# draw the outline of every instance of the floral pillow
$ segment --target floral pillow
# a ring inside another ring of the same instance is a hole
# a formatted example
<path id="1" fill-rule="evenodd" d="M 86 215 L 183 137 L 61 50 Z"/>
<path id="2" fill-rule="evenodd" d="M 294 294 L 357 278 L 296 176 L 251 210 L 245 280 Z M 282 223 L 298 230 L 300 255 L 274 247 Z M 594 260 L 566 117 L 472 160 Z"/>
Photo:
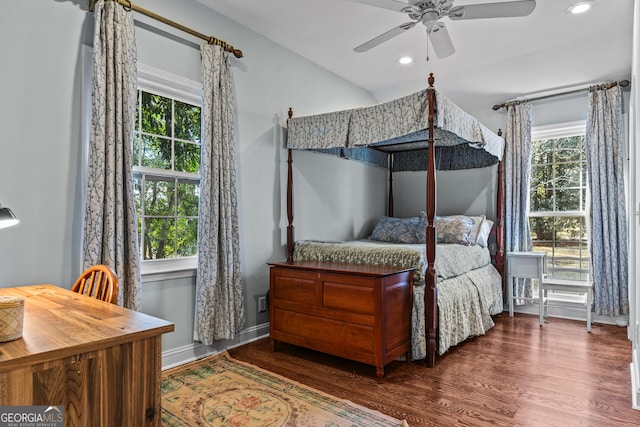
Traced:
<path id="1" fill-rule="evenodd" d="M 475 216 L 454 215 L 450 216 L 436 216 L 437 243 L 450 243 L 466 245 L 467 246 L 476 244 L 479 231 L 485 216 Z"/>
<path id="2" fill-rule="evenodd" d="M 418 217 L 404 218 L 387 217 L 383 216 L 378 221 L 369 239 L 379 241 L 399 243 L 418 243 L 417 233 L 420 221 Z"/>

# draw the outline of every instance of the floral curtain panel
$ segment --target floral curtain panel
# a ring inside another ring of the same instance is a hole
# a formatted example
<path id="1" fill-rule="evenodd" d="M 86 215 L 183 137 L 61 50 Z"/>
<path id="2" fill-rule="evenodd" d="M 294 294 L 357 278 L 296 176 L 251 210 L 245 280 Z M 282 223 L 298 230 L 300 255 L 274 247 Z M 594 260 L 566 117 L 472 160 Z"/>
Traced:
<path id="1" fill-rule="evenodd" d="M 531 106 L 527 103 L 516 105 L 510 105 L 507 109 L 506 142 L 504 168 L 505 210 L 505 247 L 507 252 L 526 252 L 532 250 L 532 243 L 527 215 L 528 210 L 531 175 Z M 531 281 L 519 279 L 514 295 L 528 298 L 532 297 Z"/>
<path id="2" fill-rule="evenodd" d="M 628 295 L 628 259 L 626 207 L 623 164 L 625 155 L 623 146 L 622 123 L 622 102 L 620 86 L 609 87 L 592 87 L 589 96 L 589 110 L 585 140 L 591 207 L 590 244 L 591 266 L 594 284 L 594 297 L 595 313 L 599 315 L 618 316 L 629 314 Z"/>
<path id="3" fill-rule="evenodd" d="M 219 339 L 233 339 L 244 325 L 244 299 L 240 269 L 237 205 L 236 163 L 232 81 L 227 53 L 220 46 L 203 45 L 201 50 L 202 60 L 203 88 L 201 164 L 201 179 L 200 188 L 198 268 L 196 282 L 196 297 L 194 339 L 208 345 Z"/>
<path id="4" fill-rule="evenodd" d="M 117 274 L 120 282 L 119 304 L 136 311 L 140 305 L 140 267 L 138 247 L 136 210 L 133 195 L 132 167 L 134 119 L 136 104 L 137 71 L 135 39 L 133 17 L 114 1 L 97 1 L 94 6 L 94 29 L 92 100 L 92 116 L 89 146 L 88 175 L 83 244 L 84 268 L 97 264 L 104 264 L 113 268 Z"/>

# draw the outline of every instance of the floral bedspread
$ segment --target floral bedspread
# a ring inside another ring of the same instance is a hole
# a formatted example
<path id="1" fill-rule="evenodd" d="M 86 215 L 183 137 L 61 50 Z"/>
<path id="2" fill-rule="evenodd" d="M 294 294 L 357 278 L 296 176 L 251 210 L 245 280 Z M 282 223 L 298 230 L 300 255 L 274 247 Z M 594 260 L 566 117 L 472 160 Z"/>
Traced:
<path id="1" fill-rule="evenodd" d="M 325 262 L 342 262 L 349 263 L 396 266 L 407 268 L 415 268 L 414 277 L 414 285 L 424 284 L 424 274 L 427 268 L 425 244 L 414 244 L 392 243 L 364 239 L 352 241 L 330 241 L 308 240 L 297 241 L 294 246 L 293 260 L 303 260 Z M 442 280 L 461 275 L 468 271 L 482 267 L 490 263 L 491 259 L 489 250 L 478 245 L 468 246 L 453 244 L 438 244 L 436 252 L 435 268 L 438 279 Z"/>
<path id="2" fill-rule="evenodd" d="M 502 285 L 502 278 L 494 266 L 490 264 L 481 268 L 470 271 L 462 275 L 437 282 L 439 315 L 438 322 L 438 354 L 442 355 L 450 348 L 472 337 L 483 335 L 495 325 L 491 316 L 502 312 L 503 308 Z M 414 296 L 412 316 L 412 359 L 417 360 L 426 358 L 426 347 L 424 305 L 424 286 L 415 286 L 414 291 Z"/>

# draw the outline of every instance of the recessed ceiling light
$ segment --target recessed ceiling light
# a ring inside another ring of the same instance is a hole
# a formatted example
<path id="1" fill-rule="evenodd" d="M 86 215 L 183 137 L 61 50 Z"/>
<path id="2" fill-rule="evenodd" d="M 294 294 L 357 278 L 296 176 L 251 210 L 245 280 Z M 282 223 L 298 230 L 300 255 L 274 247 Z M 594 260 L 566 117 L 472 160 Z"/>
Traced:
<path id="1" fill-rule="evenodd" d="M 587 11 L 593 7 L 595 3 L 593 0 L 588 0 L 584 1 L 580 1 L 570 6 L 567 10 L 568 13 L 575 14 L 579 14 L 583 13 Z"/>
<path id="2" fill-rule="evenodd" d="M 409 56 L 405 56 L 400 58 L 399 58 L 398 62 L 403 65 L 406 65 L 412 63 L 414 60 L 415 59 Z"/>

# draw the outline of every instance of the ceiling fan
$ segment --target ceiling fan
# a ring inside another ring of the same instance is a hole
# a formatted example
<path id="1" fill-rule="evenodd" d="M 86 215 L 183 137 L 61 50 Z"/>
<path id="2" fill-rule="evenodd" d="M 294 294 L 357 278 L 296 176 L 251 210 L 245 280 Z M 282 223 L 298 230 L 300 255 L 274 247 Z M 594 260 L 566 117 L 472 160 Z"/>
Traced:
<path id="1" fill-rule="evenodd" d="M 528 16 L 535 8 L 536 0 L 524 0 L 477 4 L 472 4 L 453 7 L 454 0 L 409 0 L 408 3 L 396 0 L 349 0 L 356 2 L 378 7 L 407 14 L 411 20 L 392 29 L 354 48 L 354 52 L 365 52 L 396 36 L 414 27 L 419 21 L 425 26 L 428 37 L 438 58 L 443 58 L 451 55 L 455 52 L 455 48 L 444 23 L 439 20 L 445 16 L 453 20 Z"/>

